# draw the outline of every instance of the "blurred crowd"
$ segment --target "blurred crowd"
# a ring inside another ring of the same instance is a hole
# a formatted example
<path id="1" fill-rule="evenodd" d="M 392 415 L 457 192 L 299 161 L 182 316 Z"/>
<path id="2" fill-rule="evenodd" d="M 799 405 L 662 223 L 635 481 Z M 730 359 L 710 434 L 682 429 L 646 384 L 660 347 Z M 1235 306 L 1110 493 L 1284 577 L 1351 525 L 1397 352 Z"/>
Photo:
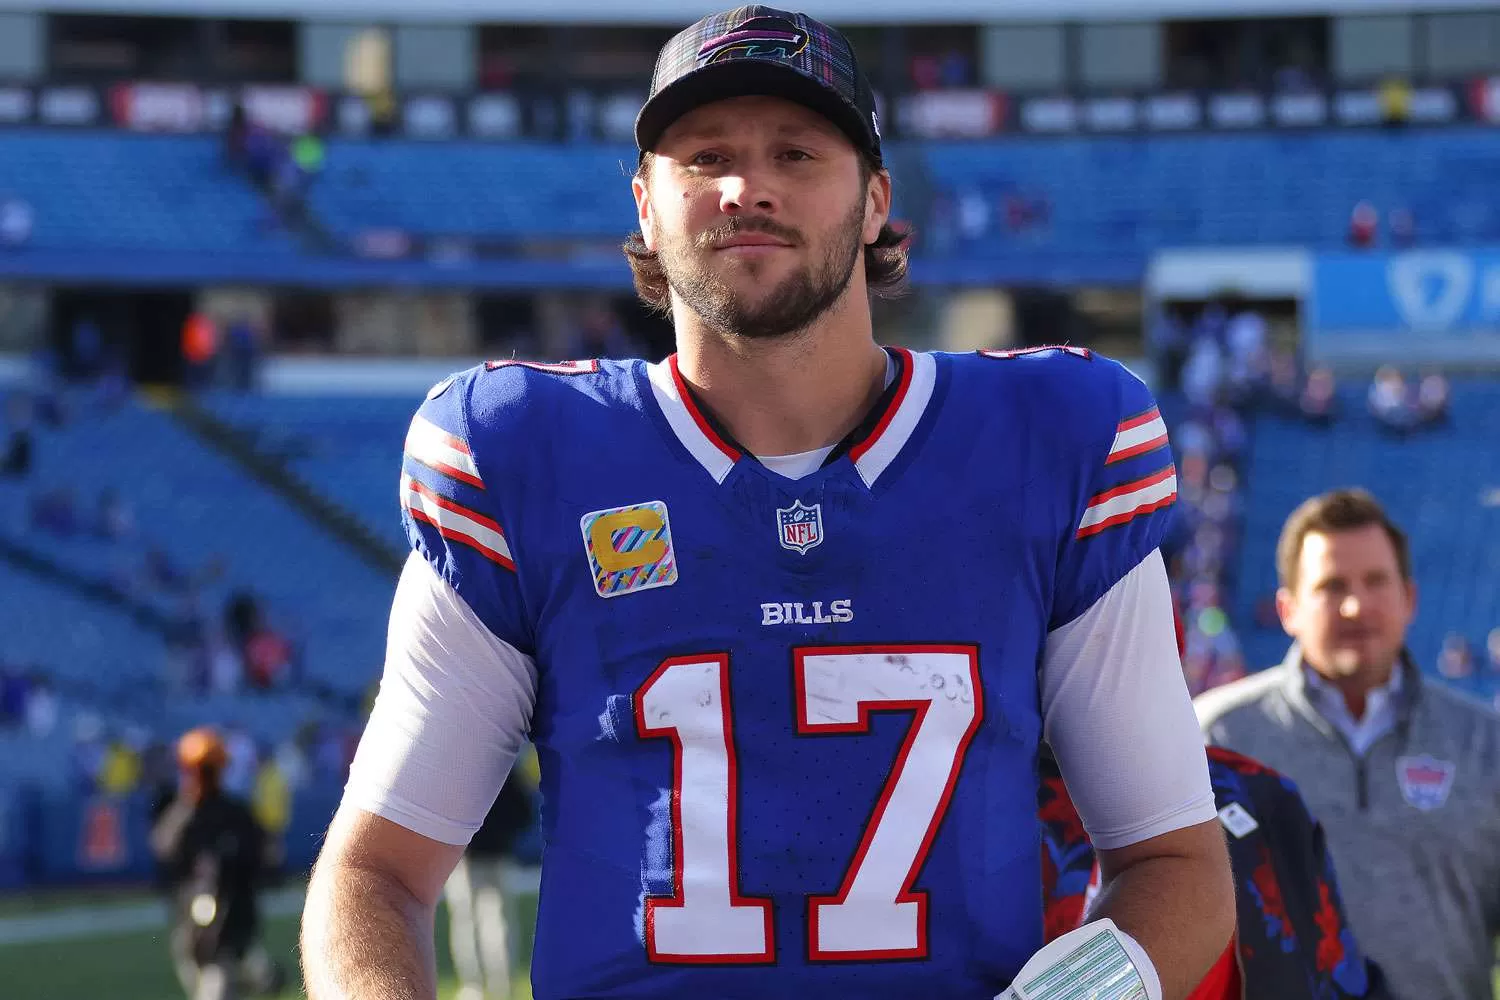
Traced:
<path id="1" fill-rule="evenodd" d="M 1304 366 L 1296 351 L 1272 338 L 1264 315 L 1231 294 L 1200 305 L 1167 304 L 1148 326 L 1148 350 L 1162 372 L 1164 415 L 1174 401 L 1183 407 L 1178 419 L 1169 421 L 1179 458 L 1179 486 L 1182 515 L 1167 550 L 1186 637 L 1185 670 L 1194 693 L 1230 680 L 1265 664 L 1245 664 L 1227 608 L 1232 602 L 1240 536 L 1246 450 L 1254 414 L 1266 412 L 1325 429 L 1362 417 L 1347 410 L 1349 397 L 1328 365 Z M 1385 364 L 1369 380 L 1363 417 L 1396 439 L 1442 428 L 1452 422 L 1450 381 L 1438 370 L 1413 375 Z M 1438 665 L 1443 675 L 1458 679 L 1500 669 L 1500 629 L 1481 637 L 1449 635 Z M 1255 626 L 1279 628 L 1271 595 L 1258 595 Z"/>
<path id="2" fill-rule="evenodd" d="M 1244 505 L 1243 472 L 1249 438 L 1249 416 L 1262 401 L 1269 382 L 1270 356 L 1266 319 L 1257 311 L 1231 295 L 1196 307 L 1167 307 L 1150 326 L 1148 346 L 1161 369 L 1163 416 L 1169 423 L 1178 457 L 1179 516 L 1164 548 L 1178 606 L 1183 636 L 1183 666 L 1190 690 L 1194 694 L 1245 675 L 1245 658 L 1228 612 L 1234 591 Z"/>

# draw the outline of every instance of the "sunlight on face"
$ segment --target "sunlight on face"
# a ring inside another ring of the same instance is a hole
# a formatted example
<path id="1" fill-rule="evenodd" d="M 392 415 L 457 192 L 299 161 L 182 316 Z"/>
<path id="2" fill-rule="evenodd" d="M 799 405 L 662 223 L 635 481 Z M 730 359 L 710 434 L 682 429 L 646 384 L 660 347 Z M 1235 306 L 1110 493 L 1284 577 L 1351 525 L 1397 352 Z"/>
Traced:
<path id="1" fill-rule="evenodd" d="M 1403 579 L 1392 542 L 1379 525 L 1371 524 L 1359 528 L 1329 533 L 1311 532 L 1303 540 L 1295 589 L 1277 595 L 1286 631 L 1299 640 L 1306 662 L 1327 677 L 1351 677 L 1366 673 L 1383 673 L 1396 661 L 1415 610 L 1415 593 L 1408 580 Z"/>
<path id="2" fill-rule="evenodd" d="M 810 109 L 777 98 L 747 97 L 707 104 L 682 117 L 663 135 L 647 181 L 634 184 L 644 233 L 677 297 L 713 328 L 746 338 L 778 338 L 801 331 L 834 306 L 850 287 L 868 240 L 871 198 L 858 152 L 836 127 Z"/>

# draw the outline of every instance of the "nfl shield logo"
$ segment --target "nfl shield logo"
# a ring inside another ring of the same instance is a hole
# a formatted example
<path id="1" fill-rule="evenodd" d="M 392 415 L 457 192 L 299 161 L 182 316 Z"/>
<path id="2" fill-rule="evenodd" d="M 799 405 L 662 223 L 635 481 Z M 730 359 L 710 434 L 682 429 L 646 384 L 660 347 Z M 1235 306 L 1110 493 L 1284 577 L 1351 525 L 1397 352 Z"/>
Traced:
<path id="1" fill-rule="evenodd" d="M 1426 811 L 1437 809 L 1444 804 L 1451 790 L 1456 768 L 1452 762 L 1437 759 L 1428 755 L 1399 757 L 1396 763 L 1398 781 L 1404 798 L 1413 807 Z"/>
<path id="2" fill-rule="evenodd" d="M 811 548 L 820 544 L 823 539 L 823 528 L 820 503 L 805 507 L 798 499 L 790 508 L 781 508 L 776 511 L 779 541 L 782 547 L 804 554 Z"/>

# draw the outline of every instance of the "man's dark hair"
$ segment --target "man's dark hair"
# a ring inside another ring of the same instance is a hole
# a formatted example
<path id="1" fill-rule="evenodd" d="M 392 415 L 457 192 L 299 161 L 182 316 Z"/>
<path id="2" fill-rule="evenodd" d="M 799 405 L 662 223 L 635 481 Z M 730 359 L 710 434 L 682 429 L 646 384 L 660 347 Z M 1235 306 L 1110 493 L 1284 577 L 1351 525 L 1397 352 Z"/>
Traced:
<path id="1" fill-rule="evenodd" d="M 882 227 L 874 242 L 865 245 L 863 253 L 867 288 L 872 297 L 886 299 L 895 298 L 906 292 L 909 266 L 907 242 L 910 234 L 896 228 L 887 222 Z M 642 232 L 638 230 L 629 236 L 622 248 L 633 274 L 634 285 L 640 299 L 651 309 L 665 313 L 670 310 L 670 289 L 665 272 L 656 253 L 647 248 Z M 865 157 L 860 156 L 860 182 L 863 190 L 878 168 Z M 644 182 L 648 179 L 656 155 L 648 152 L 642 158 L 635 175 Z"/>
<path id="2" fill-rule="evenodd" d="M 1277 544 L 1276 563 L 1280 587 L 1296 588 L 1301 553 L 1306 536 L 1311 533 L 1330 534 L 1376 525 L 1380 526 L 1391 542 L 1402 578 L 1409 581 L 1412 574 L 1409 544 L 1406 535 L 1389 517 L 1377 500 L 1366 490 L 1354 488 L 1335 490 L 1310 498 L 1297 507 L 1286 521 Z"/>

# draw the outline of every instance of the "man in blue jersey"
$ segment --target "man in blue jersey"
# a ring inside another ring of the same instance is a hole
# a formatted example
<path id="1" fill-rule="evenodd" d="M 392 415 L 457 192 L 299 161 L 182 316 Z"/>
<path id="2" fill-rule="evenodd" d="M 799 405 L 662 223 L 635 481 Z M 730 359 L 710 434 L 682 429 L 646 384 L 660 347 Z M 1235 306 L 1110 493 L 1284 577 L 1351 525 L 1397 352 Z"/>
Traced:
<path id="1" fill-rule="evenodd" d="M 641 164 L 632 184 L 641 231 L 625 245 L 643 299 L 671 312 L 678 351 L 664 362 L 489 363 L 439 382 L 416 413 L 406 443 L 400 494 L 412 552 L 394 599 L 383 685 L 308 895 L 302 947 L 311 998 L 432 998 L 432 918 L 441 888 L 527 737 L 539 748 L 545 848 L 532 976 L 536 997 L 887 997 L 965 1000 L 1033 996 L 1060 942 L 1044 947 L 1036 754 L 1046 738 L 1100 857 L 1103 884 L 1079 958 L 1067 967 L 1075 989 L 1181 1000 L 1222 952 L 1234 923 L 1231 878 L 1195 719 L 1182 677 L 1160 544 L 1176 487 L 1164 426 L 1146 388 L 1119 365 L 1079 349 L 950 355 L 883 349 L 873 339 L 869 299 L 902 279 L 906 251 L 888 225 L 891 197 L 874 100 L 844 36 L 802 14 L 748 6 L 708 17 L 667 43 L 636 127 Z"/>

